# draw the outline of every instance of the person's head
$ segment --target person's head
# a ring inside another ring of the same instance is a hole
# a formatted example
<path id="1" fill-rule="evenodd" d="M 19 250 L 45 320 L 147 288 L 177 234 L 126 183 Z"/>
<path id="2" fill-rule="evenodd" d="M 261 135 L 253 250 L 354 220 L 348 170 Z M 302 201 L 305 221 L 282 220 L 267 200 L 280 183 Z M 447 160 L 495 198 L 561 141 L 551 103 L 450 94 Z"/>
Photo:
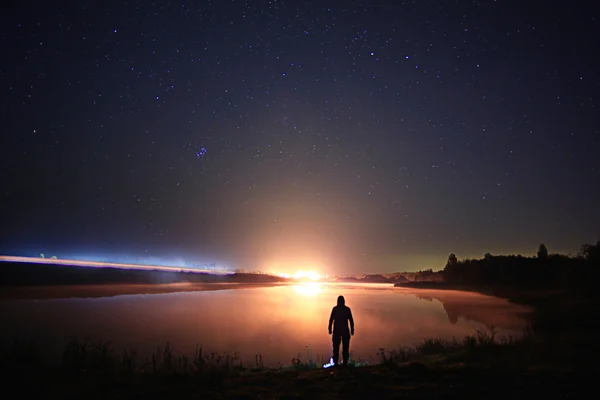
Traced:
<path id="1" fill-rule="evenodd" d="M 341 295 L 340 295 L 337 300 L 337 304 L 338 306 L 342 306 L 345 305 L 345 300 L 343 296 Z"/>

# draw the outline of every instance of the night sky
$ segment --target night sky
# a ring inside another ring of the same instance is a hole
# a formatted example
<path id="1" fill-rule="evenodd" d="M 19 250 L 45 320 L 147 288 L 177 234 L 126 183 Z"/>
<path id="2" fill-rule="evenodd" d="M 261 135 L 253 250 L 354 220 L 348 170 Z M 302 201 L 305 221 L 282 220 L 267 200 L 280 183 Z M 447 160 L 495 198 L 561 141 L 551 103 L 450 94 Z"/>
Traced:
<path id="1" fill-rule="evenodd" d="M 97 1 L 25 2 L 3 7 L 0 18 L 0 96 L 1 112 L 0 167 L 2 171 L 0 252 L 9 255 L 35 255 L 44 252 L 66 257 L 77 254 L 189 257 L 247 268 L 294 270 L 306 266 L 328 273 L 440 269 L 451 251 L 459 257 L 482 257 L 484 253 L 532 255 L 543 241 L 552 252 L 577 252 L 582 243 L 595 243 L 600 236 L 600 132 L 598 114 L 600 74 L 596 53 L 600 47 L 599 11 L 591 1 L 554 2 L 530 1 L 220 1 Z"/>

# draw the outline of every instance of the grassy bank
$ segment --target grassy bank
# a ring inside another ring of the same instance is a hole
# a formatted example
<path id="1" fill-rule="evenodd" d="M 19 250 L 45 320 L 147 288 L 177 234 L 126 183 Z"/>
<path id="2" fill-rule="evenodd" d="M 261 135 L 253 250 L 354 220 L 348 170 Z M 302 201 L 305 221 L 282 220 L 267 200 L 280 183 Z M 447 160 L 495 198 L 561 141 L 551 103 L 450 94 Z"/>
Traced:
<path id="1" fill-rule="evenodd" d="M 346 368 L 323 369 L 322 365 L 297 358 L 277 368 L 265 367 L 259 354 L 250 365 L 243 364 L 238 354 L 222 355 L 206 352 L 200 347 L 192 355 L 179 355 L 169 343 L 147 358 L 141 359 L 133 349 L 119 353 L 107 342 L 73 341 L 66 346 L 59 363 L 41 359 L 39 350 L 33 344 L 16 342 L 1 353 L 2 376 L 23 395 L 33 395 L 48 398 L 125 398 L 133 396 L 190 398 L 200 396 L 206 398 L 296 398 L 309 396 L 319 398 L 359 398 L 372 397 L 376 392 L 378 398 L 414 397 L 423 398 L 481 394 L 543 394 L 552 398 L 557 394 L 577 393 L 583 386 L 574 383 L 587 374 L 578 365 L 568 348 L 559 346 L 530 332 L 519 340 L 495 338 L 495 332 L 479 332 L 461 339 L 447 340 L 428 338 L 415 347 L 394 349 L 379 349 L 377 365 L 362 365 L 354 362 Z"/>

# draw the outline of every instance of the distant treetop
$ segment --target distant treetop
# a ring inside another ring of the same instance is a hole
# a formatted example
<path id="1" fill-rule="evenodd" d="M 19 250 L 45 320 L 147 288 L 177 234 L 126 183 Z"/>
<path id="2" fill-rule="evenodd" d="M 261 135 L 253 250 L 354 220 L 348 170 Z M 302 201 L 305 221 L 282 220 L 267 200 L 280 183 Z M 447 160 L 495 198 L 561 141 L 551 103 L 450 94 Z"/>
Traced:
<path id="1" fill-rule="evenodd" d="M 546 244 L 540 244 L 538 249 L 537 254 L 538 259 L 546 259 L 548 256 L 548 251 L 545 245 Z"/>

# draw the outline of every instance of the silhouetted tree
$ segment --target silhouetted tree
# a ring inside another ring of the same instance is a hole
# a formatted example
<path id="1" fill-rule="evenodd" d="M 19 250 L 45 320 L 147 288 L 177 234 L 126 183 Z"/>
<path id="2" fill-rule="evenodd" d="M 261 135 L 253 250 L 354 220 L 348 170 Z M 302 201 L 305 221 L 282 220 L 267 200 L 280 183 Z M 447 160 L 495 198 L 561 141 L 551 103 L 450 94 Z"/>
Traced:
<path id="1" fill-rule="evenodd" d="M 548 251 L 545 245 L 546 244 L 540 244 L 538 249 L 537 254 L 538 259 L 547 259 L 548 257 Z"/>
<path id="2" fill-rule="evenodd" d="M 448 266 L 454 266 L 458 264 L 458 261 L 456 255 L 453 253 L 449 255 L 447 263 Z"/>
<path id="3" fill-rule="evenodd" d="M 584 259 L 588 261 L 596 261 L 600 260 L 600 239 L 596 244 L 596 245 L 585 244 L 581 246 L 581 254 Z"/>
<path id="4" fill-rule="evenodd" d="M 443 271 L 443 278 L 445 281 L 452 282 L 457 280 L 461 278 L 460 271 L 457 270 L 458 266 L 458 261 L 456 255 L 453 253 L 448 256 L 448 259 L 446 265 Z"/>

